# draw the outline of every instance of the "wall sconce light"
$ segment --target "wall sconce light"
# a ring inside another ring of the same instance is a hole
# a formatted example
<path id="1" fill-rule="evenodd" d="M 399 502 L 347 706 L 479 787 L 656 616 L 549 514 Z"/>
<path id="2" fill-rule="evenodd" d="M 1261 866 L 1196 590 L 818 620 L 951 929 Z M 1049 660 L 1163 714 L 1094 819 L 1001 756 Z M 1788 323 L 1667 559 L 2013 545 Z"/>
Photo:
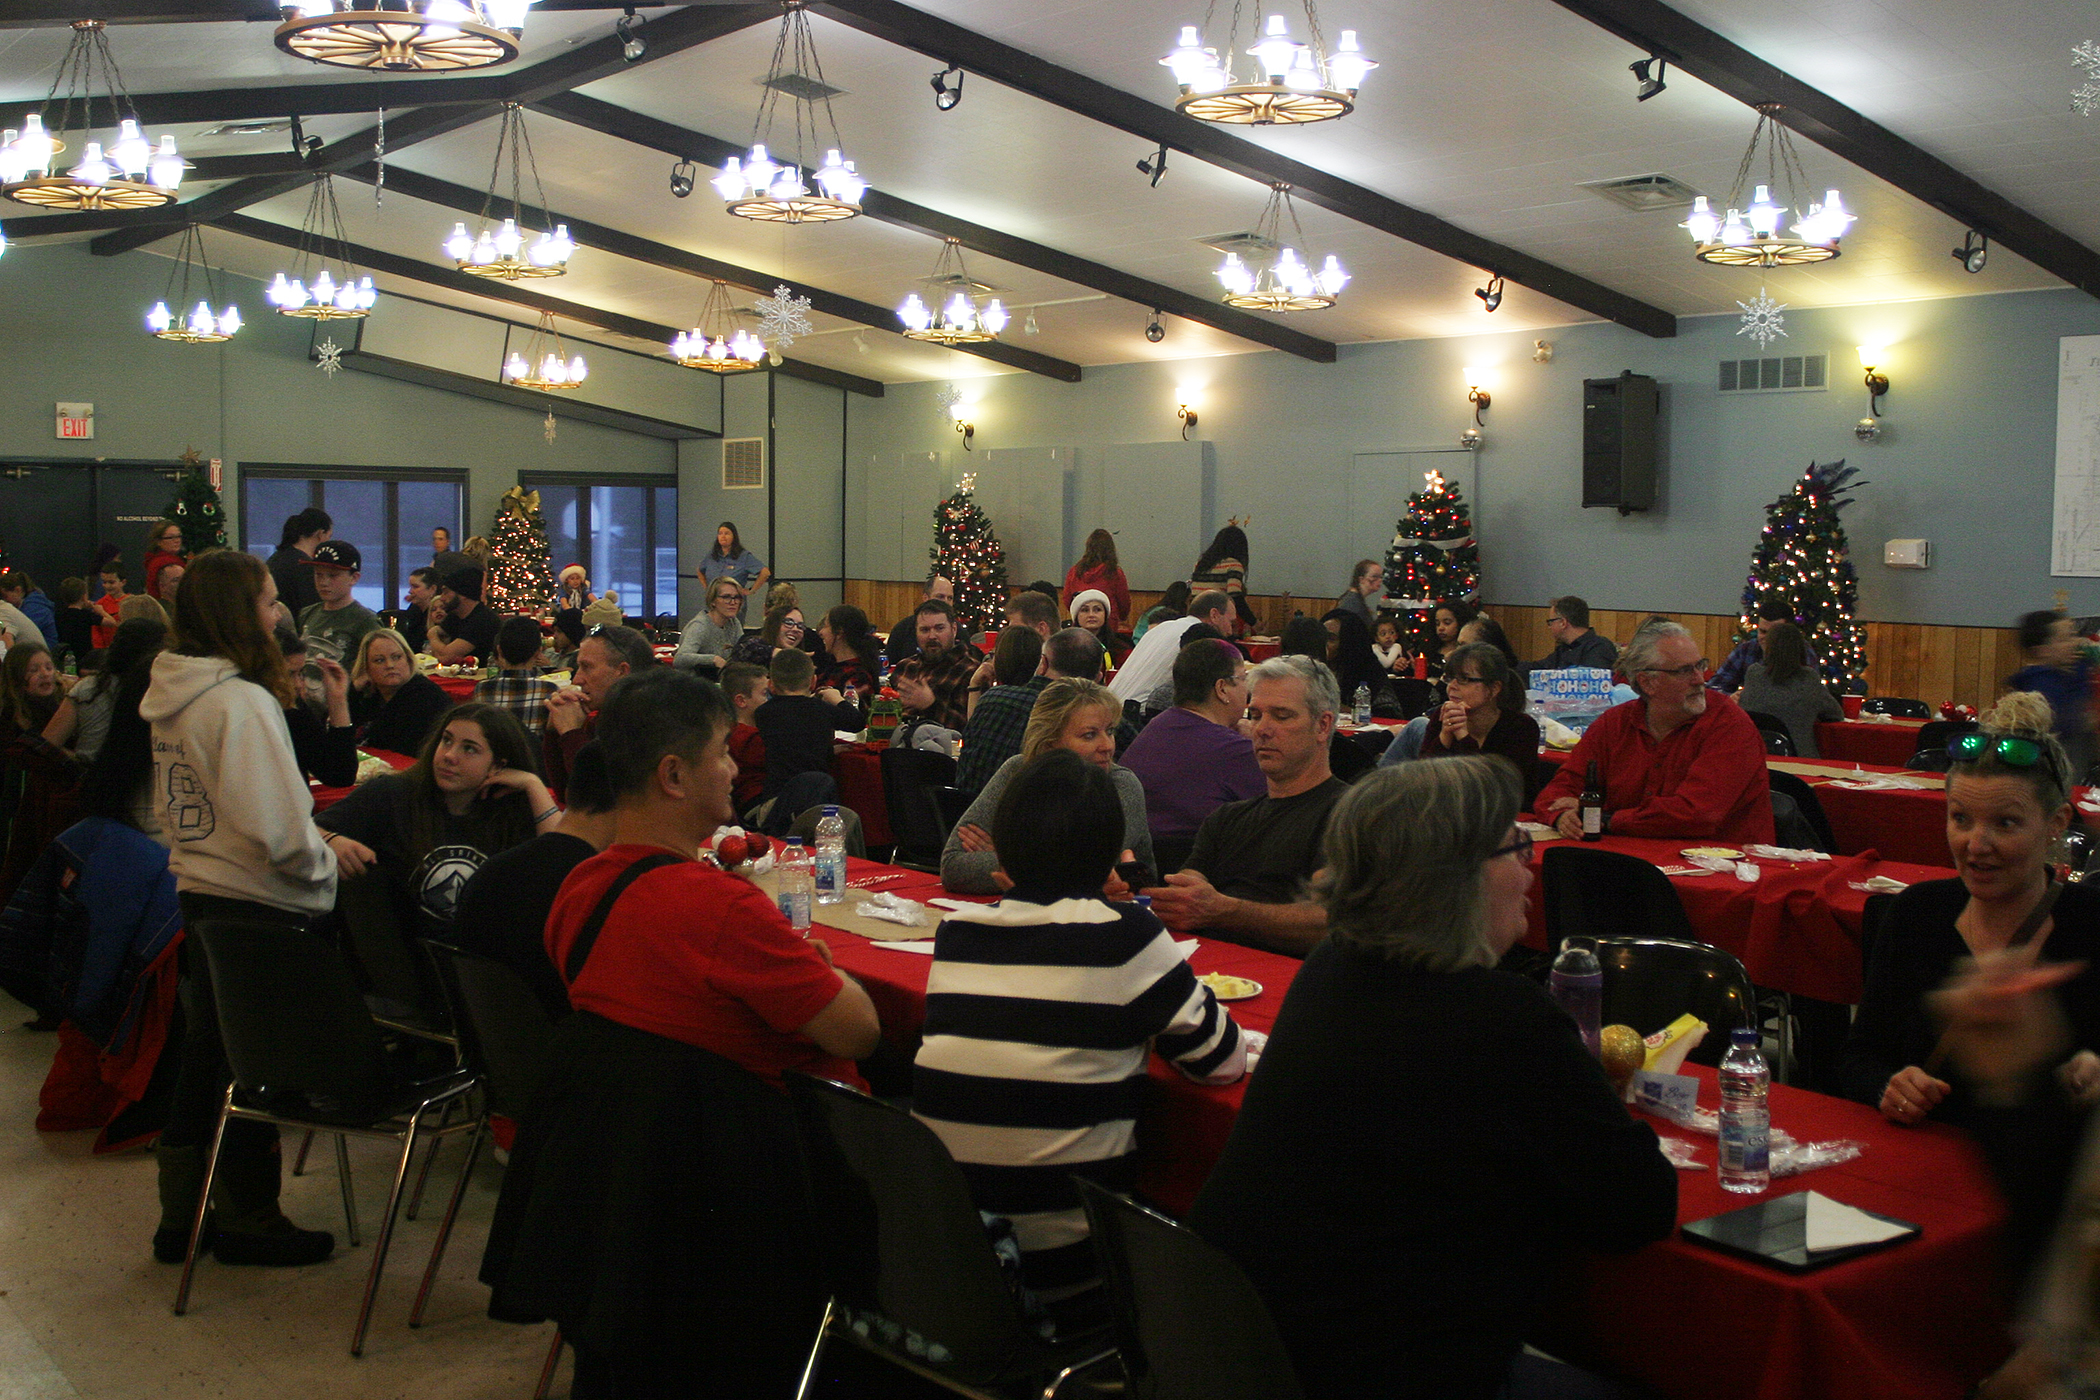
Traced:
<path id="1" fill-rule="evenodd" d="M 1877 372 L 1877 366 L 1885 360 L 1886 348 L 1878 345 L 1861 345 L 1857 348 L 1864 374 L 1863 381 L 1870 394 L 1870 416 L 1879 418 L 1880 414 L 1878 399 L 1890 391 L 1890 381 L 1887 375 Z"/>
<path id="2" fill-rule="evenodd" d="M 950 411 L 954 421 L 955 430 L 962 435 L 965 451 L 973 450 L 974 424 L 968 421 L 968 406 L 959 402 L 950 406 Z"/>
<path id="3" fill-rule="evenodd" d="M 1484 427 L 1484 420 L 1482 416 L 1491 406 L 1491 393 L 1479 386 L 1484 373 L 1478 368 L 1467 367 L 1463 373 L 1469 385 L 1468 402 L 1474 406 L 1475 427 Z"/>
<path id="4" fill-rule="evenodd" d="M 1181 424 L 1181 440 L 1188 441 L 1189 431 L 1198 425 L 1198 411 L 1184 403 L 1178 406 L 1176 415 Z"/>

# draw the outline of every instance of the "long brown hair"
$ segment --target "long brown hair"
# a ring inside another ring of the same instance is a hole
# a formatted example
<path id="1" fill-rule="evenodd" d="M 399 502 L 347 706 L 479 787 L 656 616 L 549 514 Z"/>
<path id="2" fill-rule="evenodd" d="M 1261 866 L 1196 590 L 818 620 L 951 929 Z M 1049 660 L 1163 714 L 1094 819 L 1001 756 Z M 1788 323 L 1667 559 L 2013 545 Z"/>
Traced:
<path id="1" fill-rule="evenodd" d="M 241 677 L 269 691 L 281 705 L 289 706 L 297 695 L 291 674 L 271 632 L 265 629 L 258 618 L 258 602 L 270 577 L 262 561 L 243 551 L 225 549 L 208 551 L 195 557 L 177 594 L 170 649 L 183 656 L 222 658 L 234 665 Z"/>
<path id="2" fill-rule="evenodd" d="M 1784 685 L 1806 667 L 1806 651 L 1805 638 L 1800 628 L 1791 622 L 1782 622 L 1772 627 L 1763 639 L 1762 650 L 1766 673 L 1773 683 Z"/>
<path id="3" fill-rule="evenodd" d="M 402 775 L 413 787 L 410 863 L 418 863 L 441 838 L 446 809 L 433 772 L 434 756 L 443 734 L 456 722 L 473 722 L 480 727 L 496 764 L 539 774 L 538 750 L 512 712 L 492 704 L 467 702 L 446 711 L 431 728 L 419 750 L 415 764 Z M 483 815 L 486 852 L 492 855 L 529 840 L 536 830 L 529 799 L 522 793 L 508 792 L 475 803 L 475 810 Z"/>
<path id="4" fill-rule="evenodd" d="M 767 610 L 760 633 L 766 644 L 777 648 L 783 645 L 780 634 L 789 614 L 802 611 L 798 601 L 779 604 Z"/>
<path id="5" fill-rule="evenodd" d="M 46 701 L 38 700 L 27 692 L 26 681 L 29 664 L 37 655 L 52 656 L 49 648 L 41 643 L 25 641 L 14 644 L 0 665 L 0 724 L 6 724 L 23 733 L 39 734 L 55 713 L 62 695 L 57 691 Z"/>
<path id="6" fill-rule="evenodd" d="M 1083 574 L 1097 567 L 1104 566 L 1111 570 L 1119 570 L 1117 550 L 1112 534 L 1104 528 L 1096 528 L 1087 538 L 1083 552 L 1076 566 L 1079 572 Z"/>

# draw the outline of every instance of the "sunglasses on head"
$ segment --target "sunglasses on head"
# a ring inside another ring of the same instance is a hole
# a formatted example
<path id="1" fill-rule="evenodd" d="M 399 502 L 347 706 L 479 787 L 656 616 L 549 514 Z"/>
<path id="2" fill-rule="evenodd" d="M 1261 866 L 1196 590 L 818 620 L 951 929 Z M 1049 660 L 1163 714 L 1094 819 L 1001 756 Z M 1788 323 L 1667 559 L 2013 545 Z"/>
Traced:
<path id="1" fill-rule="evenodd" d="M 2045 745 L 2034 739 L 2013 735 L 1995 735 L 1971 730 L 1948 741 L 1947 752 L 1954 762 L 1973 763 L 1991 757 L 2008 766 L 2024 769 L 2044 766 L 2053 776 L 2060 777 Z"/>

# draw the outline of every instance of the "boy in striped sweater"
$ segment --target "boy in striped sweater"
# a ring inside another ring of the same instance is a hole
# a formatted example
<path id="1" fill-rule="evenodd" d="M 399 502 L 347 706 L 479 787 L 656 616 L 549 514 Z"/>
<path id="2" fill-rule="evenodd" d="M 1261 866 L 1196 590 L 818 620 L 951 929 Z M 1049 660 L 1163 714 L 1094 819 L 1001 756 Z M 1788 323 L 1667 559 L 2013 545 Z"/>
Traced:
<path id="1" fill-rule="evenodd" d="M 1135 1123 L 1152 1045 L 1190 1078 L 1209 1084 L 1231 1083 L 1245 1073 L 1248 1047 L 1240 1027 L 1194 977 L 1172 938 L 1148 909 L 1099 897 L 1122 847 L 1122 808 L 1106 770 L 1058 748 L 1022 767 L 999 805 L 990 834 L 1013 887 L 998 904 L 949 913 L 938 929 L 914 1080 L 914 1113 L 941 1137 L 964 1172 L 980 1210 L 1010 1218 L 1023 1258 L 1022 1281 L 1051 1299 L 1075 1291 L 1096 1277 L 1073 1173 L 1126 1193 L 1135 1185 Z"/>

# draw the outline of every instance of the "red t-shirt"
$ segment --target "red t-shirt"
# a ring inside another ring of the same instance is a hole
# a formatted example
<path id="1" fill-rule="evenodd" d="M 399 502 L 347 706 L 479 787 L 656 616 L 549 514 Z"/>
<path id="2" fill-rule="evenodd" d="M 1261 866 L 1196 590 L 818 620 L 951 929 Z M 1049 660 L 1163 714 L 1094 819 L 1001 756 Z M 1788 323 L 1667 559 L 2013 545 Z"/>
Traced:
<path id="1" fill-rule="evenodd" d="M 1645 726 L 1646 701 L 1638 699 L 1613 707 L 1594 721 L 1533 805 L 1543 815 L 1560 796 L 1579 797 L 1591 759 L 1598 762 L 1611 834 L 1633 836 L 1723 840 L 1738 844 L 1774 842 L 1775 830 L 1763 740 L 1754 723 L 1729 696 L 1708 690 L 1706 712 L 1676 730 L 1659 744 Z"/>
<path id="2" fill-rule="evenodd" d="M 844 982 L 807 940 L 796 935 L 771 899 L 749 881 L 694 859 L 651 871 L 630 885 L 611 911 L 581 974 L 568 988 L 574 1008 L 715 1052 L 778 1085 L 783 1071 L 798 1070 L 865 1088 L 852 1062 L 829 1055 L 797 1031 L 830 1005 Z M 631 844 L 613 846 L 581 864 L 564 881 L 547 922 L 546 945 L 557 969 L 564 968 L 570 946 L 608 888 L 631 865 L 663 848 Z"/>
<path id="3" fill-rule="evenodd" d="M 101 598 L 96 600 L 96 604 L 110 619 L 106 625 L 98 625 L 92 628 L 91 644 L 98 649 L 105 649 L 113 644 L 122 601 L 106 594 Z"/>
<path id="4" fill-rule="evenodd" d="M 749 811 L 762 797 L 766 779 L 765 746 L 759 730 L 754 724 L 740 722 L 734 726 L 728 740 L 728 750 L 739 766 L 733 783 L 732 798 L 738 813 Z"/>

